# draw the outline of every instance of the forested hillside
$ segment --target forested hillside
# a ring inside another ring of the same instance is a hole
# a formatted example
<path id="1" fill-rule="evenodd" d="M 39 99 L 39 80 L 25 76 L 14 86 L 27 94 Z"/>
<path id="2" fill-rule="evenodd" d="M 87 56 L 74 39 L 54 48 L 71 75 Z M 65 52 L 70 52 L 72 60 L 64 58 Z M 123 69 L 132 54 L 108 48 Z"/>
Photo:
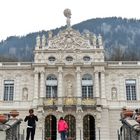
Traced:
<path id="1" fill-rule="evenodd" d="M 104 37 L 103 38 L 105 49 L 106 60 L 116 60 L 114 61 L 121 60 L 128 60 L 126 61 L 132 60 L 130 61 L 140 60 L 140 20 L 132 19 L 125 19 L 113 17 L 109 18 L 99 18 L 87 20 L 73 26 L 74 29 L 79 30 L 82 34 L 85 30 L 89 30 L 91 32 L 95 33 L 96 35 L 100 34 Z M 36 36 L 39 34 L 40 35 L 45 34 L 47 38 L 48 32 L 49 31 L 42 31 L 28 34 L 25 36 L 11 36 L 7 38 L 7 39 L 0 42 L 0 61 L 33 61 L 33 52 L 35 45 Z M 52 30 L 53 34 L 57 34 L 61 28 L 62 31 L 64 27 L 61 27 L 56 29 Z"/>

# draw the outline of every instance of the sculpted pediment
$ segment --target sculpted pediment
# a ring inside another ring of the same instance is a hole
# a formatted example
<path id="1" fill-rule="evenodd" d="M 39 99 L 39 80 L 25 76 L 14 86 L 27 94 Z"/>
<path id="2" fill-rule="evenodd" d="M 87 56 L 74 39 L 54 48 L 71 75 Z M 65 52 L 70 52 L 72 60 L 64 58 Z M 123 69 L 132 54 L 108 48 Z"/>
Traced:
<path id="1" fill-rule="evenodd" d="M 79 32 L 75 30 L 70 27 L 71 28 L 67 28 L 63 31 L 61 31 L 57 34 L 59 35 L 54 36 L 53 38 L 49 39 L 48 45 L 48 49 L 54 49 L 69 50 L 82 49 L 86 48 L 86 49 L 90 47 L 88 40 L 85 39 Z"/>

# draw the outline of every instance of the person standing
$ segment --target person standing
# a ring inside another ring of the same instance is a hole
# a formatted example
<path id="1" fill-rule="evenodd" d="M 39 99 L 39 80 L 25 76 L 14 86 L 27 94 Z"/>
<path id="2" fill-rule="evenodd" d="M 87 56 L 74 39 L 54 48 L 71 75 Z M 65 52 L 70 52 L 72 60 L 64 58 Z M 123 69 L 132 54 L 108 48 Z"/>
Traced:
<path id="1" fill-rule="evenodd" d="M 29 109 L 29 115 L 25 117 L 24 121 L 26 121 L 24 122 L 28 121 L 27 126 L 27 131 L 26 140 L 30 140 L 29 139 L 31 133 L 31 140 L 34 140 L 35 131 L 36 125 L 36 121 L 38 121 L 38 117 L 35 115 L 34 114 L 34 110 L 33 109 Z"/>
<path id="2" fill-rule="evenodd" d="M 58 132 L 60 133 L 61 139 L 62 140 L 66 140 L 66 134 L 68 130 L 68 126 L 67 122 L 62 118 L 64 117 L 60 117 L 59 121 L 58 122 Z"/>

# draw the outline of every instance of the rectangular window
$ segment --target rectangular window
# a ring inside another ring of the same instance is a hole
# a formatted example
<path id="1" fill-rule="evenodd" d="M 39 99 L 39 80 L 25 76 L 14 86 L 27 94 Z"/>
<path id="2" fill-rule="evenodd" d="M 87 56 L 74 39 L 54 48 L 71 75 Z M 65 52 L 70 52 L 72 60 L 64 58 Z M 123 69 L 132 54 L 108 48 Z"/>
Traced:
<path id="1" fill-rule="evenodd" d="M 93 86 L 82 86 L 82 97 L 85 98 L 93 98 Z"/>
<path id="2" fill-rule="evenodd" d="M 56 98 L 57 96 L 57 86 L 48 86 L 47 84 L 46 89 L 46 98 Z"/>
<path id="3" fill-rule="evenodd" d="M 82 86 L 82 96 L 83 98 L 87 98 L 87 90 L 86 86 Z"/>
<path id="4" fill-rule="evenodd" d="M 12 80 L 5 80 L 4 83 L 4 101 L 13 101 L 14 89 L 14 81 Z"/>
<path id="5" fill-rule="evenodd" d="M 137 96 L 136 98 L 136 80 L 130 79 L 132 80 L 126 80 L 126 94 L 127 100 L 136 100 Z"/>

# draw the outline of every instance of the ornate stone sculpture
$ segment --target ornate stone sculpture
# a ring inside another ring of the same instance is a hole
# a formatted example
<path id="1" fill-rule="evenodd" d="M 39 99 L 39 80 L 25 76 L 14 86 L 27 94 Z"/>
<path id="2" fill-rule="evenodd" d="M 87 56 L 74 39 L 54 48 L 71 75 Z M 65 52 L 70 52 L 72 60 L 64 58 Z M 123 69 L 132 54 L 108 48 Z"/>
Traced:
<path id="1" fill-rule="evenodd" d="M 48 31 L 48 39 L 51 39 L 53 35 L 52 31 Z"/>
<path id="2" fill-rule="evenodd" d="M 114 86 L 111 90 L 112 98 L 113 100 L 117 99 L 117 90 Z"/>
<path id="3" fill-rule="evenodd" d="M 96 35 L 94 33 L 93 38 L 93 46 L 96 46 Z"/>
<path id="4" fill-rule="evenodd" d="M 64 11 L 64 15 L 67 19 L 67 27 L 69 27 L 64 30 L 65 31 L 60 31 L 57 36 L 52 37 L 52 32 L 48 32 L 48 45 L 47 49 L 57 49 L 57 50 L 61 49 L 62 51 L 64 50 L 68 50 L 85 49 L 90 47 L 93 48 L 93 46 L 90 46 L 89 41 L 90 40 L 86 38 L 80 34 L 81 33 L 75 30 L 70 27 L 71 10 L 69 9 L 65 9 Z"/>
<path id="5" fill-rule="evenodd" d="M 28 100 L 28 89 L 27 88 L 23 88 L 22 99 L 24 101 Z"/>
<path id="6" fill-rule="evenodd" d="M 36 38 L 36 47 L 41 47 L 40 35 L 39 37 L 39 34 Z"/>
<path id="7" fill-rule="evenodd" d="M 88 46 L 87 40 L 82 37 L 80 33 L 71 28 L 68 28 L 62 32 L 59 33 L 58 36 L 53 37 L 50 41 L 49 39 L 49 44 L 48 48 L 50 49 L 54 49 L 69 50 L 73 50 L 78 49 L 87 48 Z"/>
<path id="8" fill-rule="evenodd" d="M 102 38 L 102 37 L 99 33 L 98 40 L 98 45 L 101 46 L 103 45 Z"/>
<path id="9" fill-rule="evenodd" d="M 66 23 L 67 21 L 67 27 L 68 27 L 72 26 L 70 24 L 71 12 L 71 10 L 69 9 L 65 9 L 64 11 L 64 15 L 67 19 Z"/>
<path id="10" fill-rule="evenodd" d="M 46 43 L 46 38 L 44 34 L 42 37 L 42 47 L 45 47 Z"/>
<path id="11" fill-rule="evenodd" d="M 68 97 L 72 97 L 72 89 L 73 85 L 72 87 L 72 82 L 69 80 L 68 79 L 67 86 L 67 93 Z"/>

